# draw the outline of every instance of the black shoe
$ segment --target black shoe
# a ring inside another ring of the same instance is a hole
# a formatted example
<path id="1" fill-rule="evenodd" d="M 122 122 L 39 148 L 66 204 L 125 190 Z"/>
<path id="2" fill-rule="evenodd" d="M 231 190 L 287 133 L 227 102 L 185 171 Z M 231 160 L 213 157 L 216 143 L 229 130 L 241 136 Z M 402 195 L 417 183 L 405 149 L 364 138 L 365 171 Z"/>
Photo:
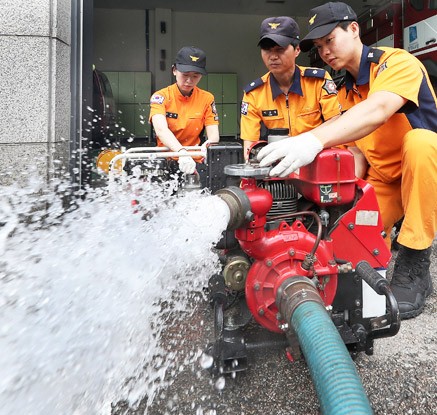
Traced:
<path id="1" fill-rule="evenodd" d="M 430 263 L 431 247 L 423 250 L 416 250 L 400 245 L 399 252 L 394 265 L 393 277 L 390 286 L 393 293 L 398 303 L 401 320 L 415 317 L 423 311 L 425 303 L 425 298 L 431 294 L 433 290 L 430 272 Z"/>

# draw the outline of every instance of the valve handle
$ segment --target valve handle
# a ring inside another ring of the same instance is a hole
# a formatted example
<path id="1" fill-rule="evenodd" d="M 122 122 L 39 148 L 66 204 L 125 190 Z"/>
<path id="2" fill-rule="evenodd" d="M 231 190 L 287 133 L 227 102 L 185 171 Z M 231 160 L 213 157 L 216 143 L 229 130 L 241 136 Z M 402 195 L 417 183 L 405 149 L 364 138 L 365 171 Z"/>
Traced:
<path id="1" fill-rule="evenodd" d="M 357 274 L 379 295 L 384 295 L 386 291 L 385 288 L 389 286 L 389 282 L 378 273 L 368 262 L 363 260 L 363 261 L 358 262 L 355 269 Z"/>

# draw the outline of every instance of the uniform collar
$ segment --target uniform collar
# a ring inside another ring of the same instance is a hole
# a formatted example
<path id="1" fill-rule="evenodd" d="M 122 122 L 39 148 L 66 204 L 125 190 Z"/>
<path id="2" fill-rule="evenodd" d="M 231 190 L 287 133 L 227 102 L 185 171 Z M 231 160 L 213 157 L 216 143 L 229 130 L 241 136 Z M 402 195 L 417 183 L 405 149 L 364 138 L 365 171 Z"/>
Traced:
<path id="1" fill-rule="evenodd" d="M 186 100 L 190 99 L 193 95 L 195 91 L 194 91 L 196 87 L 194 87 L 190 95 L 186 96 L 182 94 L 177 85 L 177 83 L 175 83 L 172 85 L 175 92 L 176 97 L 181 100 Z"/>
<path id="2" fill-rule="evenodd" d="M 301 78 L 300 69 L 296 64 L 295 69 L 295 71 L 292 84 L 290 87 L 288 92 L 294 93 L 303 96 L 301 85 Z M 283 94 L 282 90 L 281 90 L 277 81 L 274 77 L 273 74 L 270 74 L 270 84 L 272 93 L 272 97 L 274 101 L 279 95 Z"/>
<path id="3" fill-rule="evenodd" d="M 354 84 L 358 86 L 360 85 L 364 85 L 369 83 L 370 75 L 370 66 L 371 62 L 368 58 L 369 53 L 370 49 L 368 46 L 363 45 L 363 49 L 362 51 L 358 76 L 356 81 L 351 74 L 346 70 L 345 80 L 346 90 L 348 91 L 353 90 Z"/>

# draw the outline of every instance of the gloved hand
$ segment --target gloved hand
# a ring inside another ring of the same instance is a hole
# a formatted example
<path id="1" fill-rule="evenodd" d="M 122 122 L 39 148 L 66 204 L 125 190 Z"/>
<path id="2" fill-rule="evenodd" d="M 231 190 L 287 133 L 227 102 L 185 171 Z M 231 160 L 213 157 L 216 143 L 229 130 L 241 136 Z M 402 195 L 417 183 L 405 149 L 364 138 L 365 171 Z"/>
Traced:
<path id="1" fill-rule="evenodd" d="M 268 166 L 280 159 L 282 159 L 278 165 L 271 169 L 269 175 L 272 176 L 286 177 L 297 169 L 312 162 L 316 156 L 323 148 L 322 143 L 310 131 L 297 136 L 291 137 L 269 144 L 261 149 L 257 157 L 261 167 Z"/>
<path id="2" fill-rule="evenodd" d="M 201 151 L 202 153 L 204 158 L 203 162 L 206 163 L 207 163 L 207 149 L 211 144 L 212 143 L 208 140 L 206 140 L 201 146 L 200 152 Z"/>
<path id="3" fill-rule="evenodd" d="M 182 173 L 189 174 L 193 174 L 196 168 L 196 165 L 194 160 L 189 156 L 180 156 L 178 160 L 179 169 Z M 188 154 L 188 151 L 185 149 L 181 149 L 178 154 Z"/>

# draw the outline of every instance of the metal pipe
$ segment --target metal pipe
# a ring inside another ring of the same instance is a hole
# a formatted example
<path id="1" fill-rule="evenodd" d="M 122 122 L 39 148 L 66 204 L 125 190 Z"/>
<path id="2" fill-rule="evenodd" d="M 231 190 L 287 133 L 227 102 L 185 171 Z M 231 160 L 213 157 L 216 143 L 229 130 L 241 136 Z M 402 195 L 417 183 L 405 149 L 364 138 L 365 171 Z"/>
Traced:
<path id="1" fill-rule="evenodd" d="M 153 147 L 132 147 L 123 152 L 123 154 L 130 153 L 135 153 L 139 152 L 141 153 L 148 152 L 155 153 L 159 152 L 170 151 L 170 148 L 162 146 L 162 147 L 155 146 Z M 199 150 L 203 147 L 199 146 L 187 146 L 183 147 L 188 151 L 194 150 Z"/>
<path id="2" fill-rule="evenodd" d="M 137 153 L 133 152 L 120 154 L 111 159 L 109 166 L 109 172 L 112 173 L 113 168 L 115 164 L 118 160 L 135 159 L 153 159 L 159 156 L 164 158 L 169 157 L 179 158 L 180 157 L 204 157 L 204 153 L 200 151 L 189 151 L 186 153 L 165 151 L 156 153 L 152 152 L 144 153 Z"/>
<path id="3" fill-rule="evenodd" d="M 315 219 L 317 223 L 317 233 L 316 240 L 312 249 L 310 253 L 310 256 L 314 256 L 322 237 L 322 231 L 323 229 L 320 217 L 319 216 L 316 212 L 310 211 L 303 211 L 299 212 L 291 213 L 286 214 L 278 215 L 271 217 L 270 220 L 275 220 L 286 219 L 294 217 L 303 216 L 313 216 Z"/>

